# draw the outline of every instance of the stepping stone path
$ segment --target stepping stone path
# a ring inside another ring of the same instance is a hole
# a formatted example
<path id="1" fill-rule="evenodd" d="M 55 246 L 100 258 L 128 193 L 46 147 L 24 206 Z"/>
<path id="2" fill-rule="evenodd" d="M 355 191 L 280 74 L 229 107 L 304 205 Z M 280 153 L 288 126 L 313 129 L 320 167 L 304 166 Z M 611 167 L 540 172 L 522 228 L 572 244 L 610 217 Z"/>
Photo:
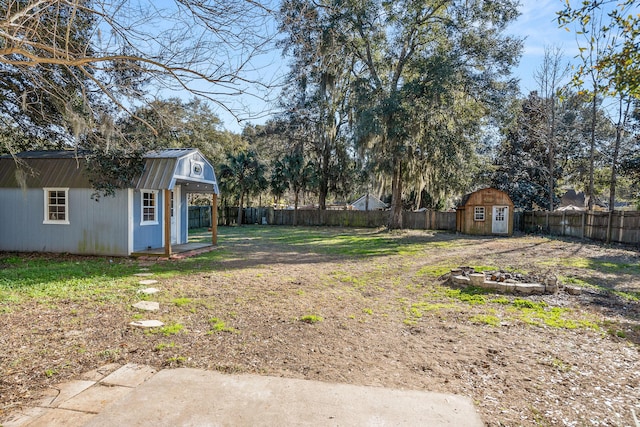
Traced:
<path id="1" fill-rule="evenodd" d="M 155 311 L 159 310 L 159 303 L 152 301 L 140 301 L 132 306 L 140 310 L 147 311 Z"/>
<path id="2" fill-rule="evenodd" d="M 140 320 L 138 321 L 134 321 L 129 324 L 131 326 L 145 328 L 155 328 L 164 326 L 164 323 L 158 320 Z M 158 302 L 150 301 L 140 301 L 132 306 L 143 311 L 158 311 L 160 307 Z M 160 289 L 154 288 L 148 288 L 137 291 L 142 294 L 151 295 L 158 293 Z M 152 279 L 138 281 L 139 284 L 147 286 L 157 283 L 159 281 Z M 154 273 L 137 273 L 133 275 L 140 277 L 151 276 Z"/>
<path id="3" fill-rule="evenodd" d="M 152 295 L 157 293 L 161 291 L 160 290 L 156 288 L 150 287 L 151 288 L 141 289 L 143 290 L 138 290 L 138 293 L 142 293 L 148 295 Z"/>
<path id="4" fill-rule="evenodd" d="M 161 327 L 165 324 L 163 322 L 156 320 L 142 320 L 138 321 L 134 321 L 129 324 L 132 326 L 144 328 L 152 328 Z"/>

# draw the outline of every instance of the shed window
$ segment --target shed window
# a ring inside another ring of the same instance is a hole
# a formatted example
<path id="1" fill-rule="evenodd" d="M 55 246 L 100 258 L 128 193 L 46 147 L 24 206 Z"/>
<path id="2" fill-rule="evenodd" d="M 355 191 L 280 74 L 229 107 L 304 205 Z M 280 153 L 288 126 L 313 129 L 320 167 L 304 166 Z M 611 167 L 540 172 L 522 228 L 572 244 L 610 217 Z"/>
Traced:
<path id="1" fill-rule="evenodd" d="M 48 224 L 69 224 L 68 207 L 68 188 L 44 188 L 44 219 L 43 223 Z"/>
<path id="2" fill-rule="evenodd" d="M 474 212 L 474 221 L 484 221 L 485 219 L 485 207 L 475 207 Z"/>
<path id="3" fill-rule="evenodd" d="M 141 198 L 142 202 L 141 207 L 142 210 L 141 215 L 141 225 L 150 225 L 157 224 L 157 196 L 158 192 L 154 191 L 143 190 L 141 193 Z"/>

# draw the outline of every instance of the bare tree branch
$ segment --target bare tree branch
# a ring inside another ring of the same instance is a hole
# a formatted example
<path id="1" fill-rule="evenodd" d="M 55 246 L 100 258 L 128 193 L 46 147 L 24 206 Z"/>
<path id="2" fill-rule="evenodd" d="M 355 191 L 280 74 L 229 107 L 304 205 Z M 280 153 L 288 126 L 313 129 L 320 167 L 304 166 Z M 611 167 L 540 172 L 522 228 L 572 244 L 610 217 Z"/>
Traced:
<path id="1" fill-rule="evenodd" d="M 261 67 L 254 62 L 257 58 L 270 52 L 276 32 L 270 9 L 253 0 L 177 0 L 159 5 L 153 0 L 8 0 L 0 6 L 0 74 L 7 84 L 0 83 L 0 114 L 17 115 L 27 107 L 35 111 L 39 103 L 46 102 L 81 109 L 90 116 L 95 116 L 106 104 L 95 99 L 103 99 L 121 112 L 131 114 L 131 106 L 152 101 L 153 97 L 141 87 L 152 87 L 158 90 L 187 91 L 213 102 L 234 115 L 238 114 L 225 97 L 247 93 L 260 98 L 273 86 L 272 82 L 264 81 L 255 74 Z M 40 112 L 46 117 L 46 107 Z"/>

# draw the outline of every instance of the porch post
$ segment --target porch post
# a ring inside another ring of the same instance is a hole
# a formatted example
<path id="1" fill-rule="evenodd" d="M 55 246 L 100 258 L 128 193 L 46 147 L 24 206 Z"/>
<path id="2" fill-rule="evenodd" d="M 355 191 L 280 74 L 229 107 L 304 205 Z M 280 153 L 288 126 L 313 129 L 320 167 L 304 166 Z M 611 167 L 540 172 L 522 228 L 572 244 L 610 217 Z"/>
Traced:
<path id="1" fill-rule="evenodd" d="M 217 245 L 217 224 L 218 220 L 217 209 L 217 194 L 213 192 L 212 199 L 211 224 L 212 236 L 212 243 L 213 245 Z"/>
<path id="2" fill-rule="evenodd" d="M 171 255 L 171 214 L 170 210 L 171 208 L 170 204 L 171 194 L 171 190 L 165 189 L 164 192 L 164 208 L 163 212 L 164 216 L 164 232 L 165 240 L 164 242 L 165 256 L 169 258 Z"/>

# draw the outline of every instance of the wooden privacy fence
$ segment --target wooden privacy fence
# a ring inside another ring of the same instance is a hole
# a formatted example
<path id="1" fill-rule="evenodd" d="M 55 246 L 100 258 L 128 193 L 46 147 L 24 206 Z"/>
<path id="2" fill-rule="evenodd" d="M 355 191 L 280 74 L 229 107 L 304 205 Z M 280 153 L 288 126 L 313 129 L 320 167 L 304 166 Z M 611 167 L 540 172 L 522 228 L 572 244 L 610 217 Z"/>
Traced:
<path id="1" fill-rule="evenodd" d="M 632 211 L 599 212 L 579 211 L 549 212 L 533 212 L 524 212 L 523 231 L 530 232 L 540 231 L 555 235 L 575 237 L 601 241 L 608 241 L 627 244 L 640 244 L 640 212 Z"/>
<path id="2" fill-rule="evenodd" d="M 388 225 L 390 212 L 386 211 L 328 210 L 298 210 L 297 215 L 297 225 L 310 225 L 356 227 L 379 227 Z M 456 217 L 455 212 L 441 212 L 431 211 L 419 212 L 403 211 L 403 228 L 412 229 L 448 230 L 455 231 L 456 227 Z M 294 210 L 272 210 L 267 213 L 267 223 L 277 225 L 293 225 Z"/>
<path id="3" fill-rule="evenodd" d="M 324 210 L 297 210 L 297 225 L 316 226 L 369 227 L 374 228 L 388 225 L 389 220 L 389 211 Z M 456 217 L 455 212 L 440 212 L 432 211 L 418 212 L 404 211 L 403 216 L 404 228 L 411 229 L 456 230 Z M 243 208 L 243 224 L 293 225 L 294 217 L 294 210 L 278 210 L 271 208 L 252 208 Z M 189 206 L 189 228 L 210 227 L 210 206 Z M 218 225 L 235 225 L 237 221 L 238 207 L 218 207 Z"/>
<path id="4" fill-rule="evenodd" d="M 211 227 L 211 206 L 189 206 L 188 209 L 189 224 L 189 228 L 194 228 Z"/>

